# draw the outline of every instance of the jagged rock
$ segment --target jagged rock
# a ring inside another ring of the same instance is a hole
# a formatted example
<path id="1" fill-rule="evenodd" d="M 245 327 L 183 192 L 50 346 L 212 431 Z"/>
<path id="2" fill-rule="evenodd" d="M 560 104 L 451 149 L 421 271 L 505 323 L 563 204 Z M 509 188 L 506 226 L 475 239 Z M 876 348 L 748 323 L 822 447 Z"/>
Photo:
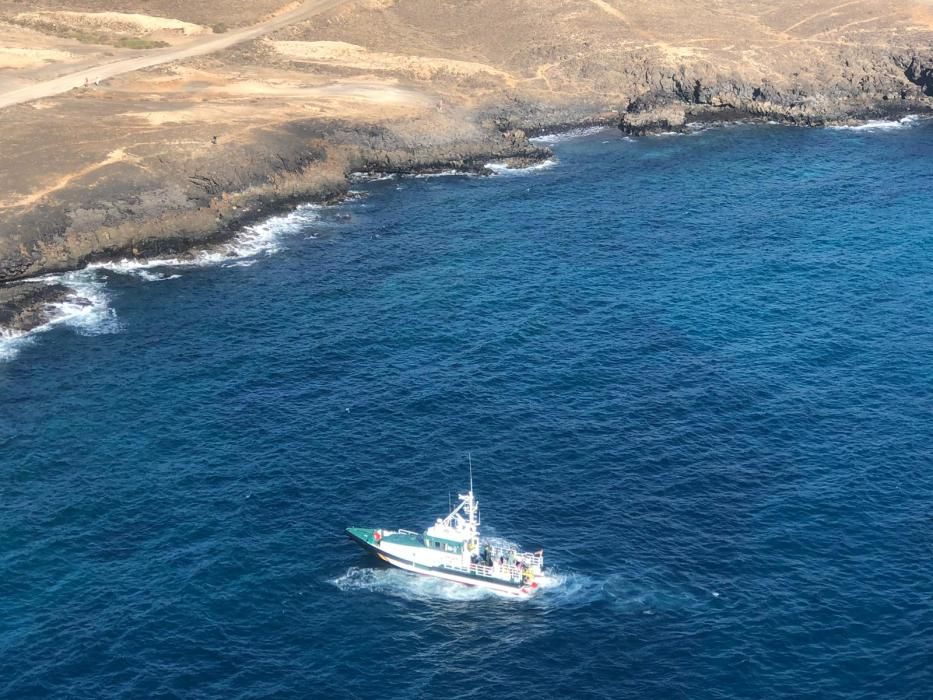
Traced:
<path id="1" fill-rule="evenodd" d="M 63 301 L 73 294 L 73 290 L 61 284 L 46 284 L 39 282 L 23 282 L 0 286 L 0 330 L 17 331 L 27 331 L 47 323 L 50 319 L 47 305 Z"/>
<path id="2" fill-rule="evenodd" d="M 236 84 L 246 76 L 277 76 L 268 94 L 251 86 L 248 101 L 239 91 L 203 93 L 203 84 L 169 66 L 125 76 L 105 91 L 77 92 L 39 110 L 26 104 L 4 110 L 0 171 L 6 205 L 0 208 L 0 282 L 74 268 L 101 258 L 167 256 L 214 244 L 250 222 L 303 201 L 331 201 L 346 192 L 348 172 L 432 172 L 454 168 L 480 171 L 489 160 L 545 158 L 548 152 L 529 143 L 528 135 L 594 124 L 617 124 L 629 134 L 679 130 L 692 121 L 771 119 L 798 125 L 817 125 L 929 111 L 933 94 L 933 25 L 918 20 L 907 4 L 882 0 L 749 3 L 735 0 L 634 3 L 494 1 L 456 2 L 377 0 L 346 4 L 341 11 L 292 25 L 277 34 L 193 61 L 191 75 L 212 76 L 204 85 Z M 307 43 L 312 60 L 274 48 L 279 41 Z M 237 126 L 218 139 L 216 116 L 229 110 Z M 178 89 L 168 91 L 160 76 L 171 74 Z M 317 55 L 324 42 L 337 52 L 328 58 Z M 283 84 L 305 96 L 283 97 Z"/>
<path id="3" fill-rule="evenodd" d="M 924 94 L 928 96 L 933 96 L 933 57 L 921 58 L 914 55 L 904 67 L 905 75 L 908 80 L 920 87 Z M 900 63 L 903 65 L 903 58 Z"/>
<path id="4" fill-rule="evenodd" d="M 657 132 L 675 132 L 683 130 L 686 123 L 686 110 L 684 106 L 677 103 L 648 108 L 623 114 L 619 126 L 624 133 L 637 136 Z"/>

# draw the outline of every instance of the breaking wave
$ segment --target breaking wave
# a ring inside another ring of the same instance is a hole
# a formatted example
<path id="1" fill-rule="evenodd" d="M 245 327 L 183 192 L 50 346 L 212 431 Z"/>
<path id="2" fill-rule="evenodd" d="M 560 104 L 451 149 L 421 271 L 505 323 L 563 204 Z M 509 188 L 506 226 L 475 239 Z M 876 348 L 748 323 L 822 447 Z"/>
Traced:
<path id="1" fill-rule="evenodd" d="M 348 175 L 348 180 L 352 183 L 364 183 L 382 181 L 394 179 L 398 176 L 393 173 L 377 173 L 353 172 Z"/>
<path id="2" fill-rule="evenodd" d="M 37 336 L 55 327 L 65 326 L 82 335 L 94 335 L 118 332 L 121 326 L 111 305 L 105 277 L 98 273 L 102 271 L 131 276 L 147 282 L 165 281 L 182 277 L 171 269 L 217 265 L 227 267 L 248 267 L 264 256 L 275 254 L 284 248 L 283 239 L 301 230 L 309 223 L 319 220 L 321 205 L 301 205 L 293 211 L 246 227 L 229 242 L 185 256 L 169 258 L 127 259 L 89 264 L 81 270 L 60 274 L 46 275 L 35 279 L 50 284 L 61 284 L 73 290 L 64 301 L 49 304 L 45 307 L 49 320 L 44 324 L 28 331 L 18 331 L 0 328 L 0 361 L 9 361 L 16 357 L 22 348 L 34 341 Z"/>
<path id="3" fill-rule="evenodd" d="M 498 593 L 487 589 L 469 586 L 436 578 L 416 575 L 395 568 L 366 568 L 350 567 L 346 573 L 330 582 L 344 592 L 361 591 L 388 595 L 410 601 L 427 600 L 472 601 L 486 599 L 499 598 L 521 600 L 516 597 Z"/>
<path id="4" fill-rule="evenodd" d="M 16 357 L 23 348 L 32 342 L 39 335 L 57 327 L 67 327 L 82 335 L 91 336 L 119 332 L 120 325 L 115 313 L 110 306 L 110 298 L 104 281 L 93 271 L 83 270 L 60 274 L 46 275 L 36 279 L 49 284 L 61 284 L 73 290 L 63 301 L 46 304 L 45 309 L 49 321 L 28 331 L 17 331 L 0 328 L 0 361 L 9 361 Z"/>
<path id="5" fill-rule="evenodd" d="M 587 605 L 605 598 L 605 582 L 587 575 L 573 572 L 567 573 L 552 571 L 545 568 L 544 573 L 536 579 L 539 587 L 538 591 L 530 600 L 535 606 L 547 608 L 567 607 Z"/>
<path id="6" fill-rule="evenodd" d="M 917 124 L 920 120 L 919 115 L 909 115 L 898 120 L 871 120 L 861 124 L 853 125 L 838 125 L 830 126 L 831 129 L 854 131 L 888 131 L 908 128 Z"/>
<path id="7" fill-rule="evenodd" d="M 362 592 L 383 594 L 409 601 L 442 600 L 456 601 L 505 600 L 531 604 L 546 608 L 585 605 L 598 600 L 608 598 L 606 582 L 583 574 L 558 572 L 546 569 L 537 579 L 539 590 L 532 596 L 516 596 L 427 576 L 420 576 L 395 568 L 380 568 L 350 567 L 344 574 L 329 581 L 343 592 Z"/>
<path id="8" fill-rule="evenodd" d="M 474 174 L 470 172 L 453 169 L 443 170 L 443 171 L 423 173 L 407 174 L 403 175 L 404 178 L 425 179 L 459 176 L 464 177 L 469 176 Z"/>
<path id="9" fill-rule="evenodd" d="M 246 227 L 229 242 L 185 256 L 169 258 L 129 259 L 90 264 L 87 269 L 98 269 L 110 271 L 118 274 L 133 275 L 145 281 L 158 281 L 177 278 L 181 275 L 152 271 L 157 268 L 190 267 L 217 265 L 233 267 L 244 267 L 252 265 L 260 257 L 274 254 L 284 249 L 283 238 L 296 233 L 308 224 L 319 220 L 321 206 L 308 204 L 300 206 L 288 214 L 276 216 Z"/>
<path id="10" fill-rule="evenodd" d="M 515 176 L 524 175 L 551 168 L 557 164 L 556 158 L 549 158 L 546 160 L 526 167 L 514 168 L 505 163 L 491 162 L 484 166 L 493 173 L 493 176 Z"/>
<path id="11" fill-rule="evenodd" d="M 528 139 L 534 143 L 548 145 L 564 142 L 573 139 L 598 134 L 613 128 L 606 126 L 592 126 L 576 128 L 561 132 L 541 135 Z"/>

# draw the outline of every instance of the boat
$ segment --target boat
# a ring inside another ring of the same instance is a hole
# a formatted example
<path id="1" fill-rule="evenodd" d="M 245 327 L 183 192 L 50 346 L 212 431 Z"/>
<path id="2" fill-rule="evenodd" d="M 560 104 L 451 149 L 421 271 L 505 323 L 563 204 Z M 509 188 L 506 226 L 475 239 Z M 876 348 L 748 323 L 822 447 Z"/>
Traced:
<path id="1" fill-rule="evenodd" d="M 388 564 L 409 572 L 517 596 L 529 596 L 538 590 L 543 568 L 543 550 L 528 553 L 481 537 L 479 531 L 480 523 L 479 504 L 474 496 L 471 475 L 469 491 L 465 494 L 458 494 L 459 502 L 446 517 L 437 519 L 435 523 L 422 532 L 374 528 L 349 527 L 346 531 L 350 538 Z"/>

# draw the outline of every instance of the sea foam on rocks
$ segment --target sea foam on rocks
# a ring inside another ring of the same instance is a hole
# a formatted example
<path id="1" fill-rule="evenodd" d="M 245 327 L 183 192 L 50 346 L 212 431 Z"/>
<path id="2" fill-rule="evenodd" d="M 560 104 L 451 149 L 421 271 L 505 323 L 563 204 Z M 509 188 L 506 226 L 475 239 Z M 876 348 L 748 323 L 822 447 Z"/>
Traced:
<path id="1" fill-rule="evenodd" d="M 122 327 L 112 306 L 106 280 L 106 273 L 132 276 L 147 282 L 172 280 L 182 276 L 164 269 L 218 265 L 233 267 L 249 266 L 262 256 L 272 255 L 283 249 L 283 238 L 302 230 L 306 225 L 319 219 L 320 205 L 301 205 L 291 212 L 246 227 L 230 241 L 189 255 L 169 258 L 134 258 L 92 263 L 80 270 L 59 274 L 50 274 L 35 278 L 35 282 L 63 286 L 69 290 L 60 300 L 44 304 L 41 311 L 43 323 L 24 329 L 0 326 L 0 361 L 10 361 L 39 335 L 57 327 L 67 327 L 82 335 L 95 335 L 118 332 Z"/>
<path id="2" fill-rule="evenodd" d="M 10 361 L 38 335 L 58 327 L 67 327 L 82 335 L 97 335 L 118 332 L 121 326 L 111 305 L 105 282 L 91 269 L 58 274 L 51 274 L 40 277 L 35 280 L 50 285 L 62 286 L 68 290 L 60 300 L 43 304 L 42 313 L 45 322 L 27 329 L 0 328 L 0 361 Z"/>

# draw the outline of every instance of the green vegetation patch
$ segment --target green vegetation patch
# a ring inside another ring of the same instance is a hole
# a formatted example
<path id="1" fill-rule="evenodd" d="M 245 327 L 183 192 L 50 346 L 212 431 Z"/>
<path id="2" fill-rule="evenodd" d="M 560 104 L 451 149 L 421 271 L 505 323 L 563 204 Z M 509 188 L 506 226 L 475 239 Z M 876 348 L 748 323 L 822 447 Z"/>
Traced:
<path id="1" fill-rule="evenodd" d="M 162 41 L 145 39 L 136 37 L 122 37 L 114 45 L 122 48 L 135 49 L 147 49 L 160 48 L 169 46 L 168 42 Z"/>
<path id="2" fill-rule="evenodd" d="M 147 39 L 140 37 L 129 37 L 111 33 L 94 31 L 57 22 L 45 21 L 18 21 L 11 18 L 11 23 L 63 38 L 74 39 L 82 43 L 114 46 L 119 48 L 138 49 L 151 49 L 165 47 L 171 45 L 164 41 Z"/>

